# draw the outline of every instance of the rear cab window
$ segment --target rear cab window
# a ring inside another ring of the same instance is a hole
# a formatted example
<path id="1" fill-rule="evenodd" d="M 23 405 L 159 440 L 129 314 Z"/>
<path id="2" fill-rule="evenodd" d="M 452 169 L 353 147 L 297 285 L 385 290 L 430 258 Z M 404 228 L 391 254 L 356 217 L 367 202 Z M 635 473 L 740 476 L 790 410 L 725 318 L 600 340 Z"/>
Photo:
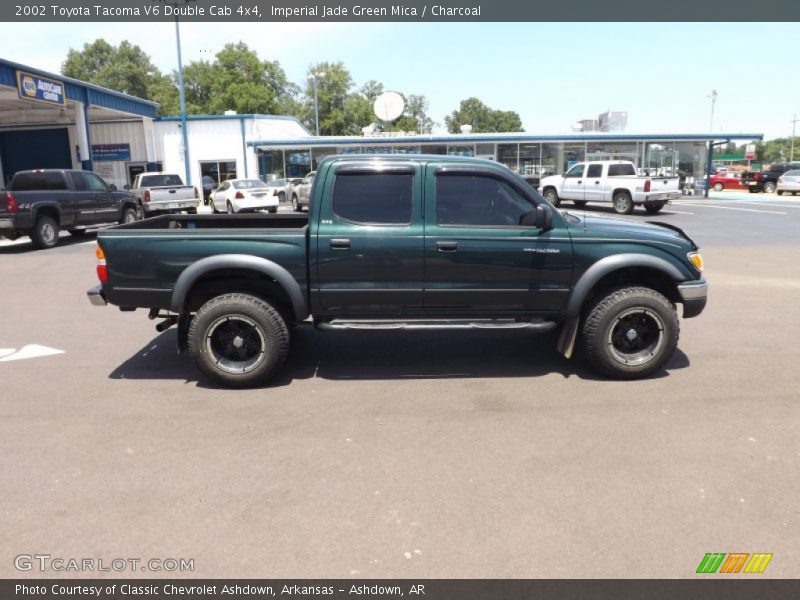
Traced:
<path id="1" fill-rule="evenodd" d="M 609 165 L 608 172 L 608 177 L 619 176 L 636 176 L 637 174 L 635 168 L 633 164 L 624 164 L 615 164 Z"/>
<path id="2" fill-rule="evenodd" d="M 9 187 L 9 191 L 26 191 L 49 190 L 68 190 L 63 172 L 24 172 L 15 174 Z"/>
<path id="3" fill-rule="evenodd" d="M 177 186 L 182 186 L 183 182 L 179 176 L 175 174 L 164 174 L 162 175 L 149 175 L 141 177 L 139 185 L 141 187 L 154 187 Z"/>
<path id="4" fill-rule="evenodd" d="M 366 172 L 336 173 L 331 209 L 333 214 L 341 220 L 360 225 L 382 225 L 395 226 L 410 225 L 412 219 L 413 203 L 413 184 L 414 176 L 412 172 Z"/>

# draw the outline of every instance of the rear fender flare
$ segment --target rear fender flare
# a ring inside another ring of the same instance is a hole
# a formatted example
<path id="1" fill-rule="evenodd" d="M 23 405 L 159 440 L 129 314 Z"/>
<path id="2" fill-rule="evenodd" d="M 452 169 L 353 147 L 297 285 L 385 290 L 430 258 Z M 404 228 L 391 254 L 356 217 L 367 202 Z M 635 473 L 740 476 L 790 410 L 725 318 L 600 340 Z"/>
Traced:
<path id="1" fill-rule="evenodd" d="M 189 291 L 196 282 L 206 274 L 216 270 L 229 269 L 237 269 L 253 271 L 275 280 L 286 292 L 291 302 L 295 318 L 299 321 L 304 320 L 308 314 L 307 304 L 300 286 L 293 276 L 282 266 L 270 260 L 254 256 L 234 254 L 224 254 L 207 257 L 199 260 L 187 267 L 179 276 L 172 293 L 170 305 L 172 311 L 178 313 L 184 312 L 186 297 Z"/>
<path id="2" fill-rule="evenodd" d="M 626 253 L 605 257 L 592 264 L 582 275 L 575 285 L 567 305 L 566 314 L 567 318 L 573 318 L 578 316 L 585 301 L 594 286 L 605 276 L 615 271 L 633 267 L 640 267 L 649 268 L 660 271 L 670 277 L 676 284 L 687 280 L 686 276 L 676 267 L 665 259 L 645 254 Z"/>

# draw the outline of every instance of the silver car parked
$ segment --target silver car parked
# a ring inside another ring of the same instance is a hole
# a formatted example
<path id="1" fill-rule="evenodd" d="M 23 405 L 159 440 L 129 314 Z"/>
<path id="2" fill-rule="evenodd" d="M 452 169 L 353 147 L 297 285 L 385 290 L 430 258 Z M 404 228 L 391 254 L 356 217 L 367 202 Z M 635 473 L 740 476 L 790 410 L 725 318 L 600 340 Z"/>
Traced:
<path id="1" fill-rule="evenodd" d="M 781 195 L 785 192 L 790 193 L 794 195 L 800 192 L 800 170 L 789 170 L 780 176 L 777 181 L 776 194 Z"/>

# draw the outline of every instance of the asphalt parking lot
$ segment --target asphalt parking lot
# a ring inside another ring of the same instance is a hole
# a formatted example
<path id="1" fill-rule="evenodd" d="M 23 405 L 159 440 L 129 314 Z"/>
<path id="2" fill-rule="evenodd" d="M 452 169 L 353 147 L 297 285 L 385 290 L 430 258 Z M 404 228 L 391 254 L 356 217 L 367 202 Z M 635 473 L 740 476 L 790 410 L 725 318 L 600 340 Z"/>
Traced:
<path id="1" fill-rule="evenodd" d="M 189 357 L 175 354 L 175 330 L 158 334 L 142 310 L 130 313 L 89 306 L 84 291 L 96 283 L 93 239 L 65 239 L 54 250 L 34 251 L 28 242 L 0 243 L 2 330 L 0 334 L 0 464 L 3 477 L 1 577 L 15 577 L 14 556 L 44 552 L 58 558 L 194 558 L 194 577 L 602 577 L 691 577 L 706 552 L 773 552 L 765 577 L 799 577 L 800 477 L 800 198 L 726 193 L 677 201 L 656 218 L 683 227 L 702 247 L 712 291 L 705 314 L 682 322 L 681 342 L 667 369 L 646 381 L 623 382 L 600 380 L 579 360 L 566 361 L 554 351 L 554 338 L 526 333 L 334 334 L 299 328 L 284 375 L 270 388 L 241 391 L 217 389 L 202 379 Z M 133 572 L 121 576 L 161 576 L 165 573 Z M 39 346 L 61 351 L 46 357 Z M 630 219 L 654 219 L 638 211 Z"/>

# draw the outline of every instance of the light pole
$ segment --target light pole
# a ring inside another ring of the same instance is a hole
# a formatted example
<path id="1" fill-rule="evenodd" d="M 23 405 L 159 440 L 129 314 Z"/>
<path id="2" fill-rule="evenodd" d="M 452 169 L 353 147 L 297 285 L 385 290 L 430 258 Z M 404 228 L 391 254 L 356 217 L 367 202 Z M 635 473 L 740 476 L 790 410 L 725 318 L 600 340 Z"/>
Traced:
<path id="1" fill-rule="evenodd" d="M 315 120 L 315 124 L 316 136 L 320 136 L 319 122 L 318 99 L 318 80 L 326 75 L 324 72 L 313 72 L 308 75 L 308 80 L 313 81 L 314 91 L 314 100 Z"/>
<path id="2" fill-rule="evenodd" d="M 710 127 L 709 132 L 713 134 L 713 127 L 714 111 L 716 99 L 718 94 L 716 90 L 712 89 L 710 93 L 706 95 L 711 98 L 711 106 Z"/>
<path id="3" fill-rule="evenodd" d="M 792 128 L 792 133 L 790 145 L 790 157 L 789 161 L 793 163 L 794 157 L 794 144 L 796 125 L 798 121 L 797 117 L 795 112 L 792 122 L 793 127 Z"/>
<path id="4" fill-rule="evenodd" d="M 178 69 L 178 80 L 180 111 L 183 149 L 184 163 L 186 180 L 185 185 L 191 185 L 192 181 L 190 166 L 186 113 L 185 98 L 180 37 L 178 17 L 176 13 L 175 20 L 176 42 L 177 49 Z"/>

